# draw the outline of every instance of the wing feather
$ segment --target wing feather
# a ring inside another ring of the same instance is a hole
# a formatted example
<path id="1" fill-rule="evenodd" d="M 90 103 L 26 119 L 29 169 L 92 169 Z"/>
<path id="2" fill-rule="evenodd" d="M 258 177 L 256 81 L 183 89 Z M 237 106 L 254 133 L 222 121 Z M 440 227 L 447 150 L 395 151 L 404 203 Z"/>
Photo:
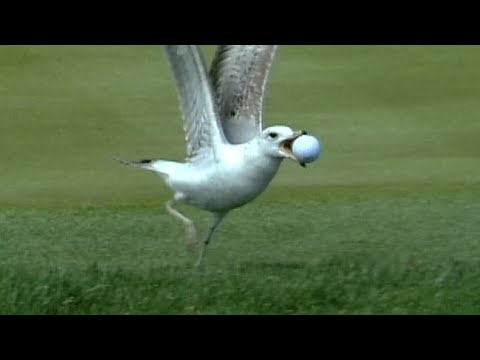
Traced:
<path id="1" fill-rule="evenodd" d="M 277 47 L 277 45 L 222 45 L 218 47 L 210 71 L 210 75 L 215 92 L 219 115 L 224 133 L 228 141 L 235 144 L 247 142 L 257 135 L 262 129 L 262 115 L 266 84 Z"/>
<path id="2" fill-rule="evenodd" d="M 216 158 L 222 145 L 226 143 L 226 141 L 220 122 L 214 97 L 214 93 L 210 79 L 207 73 L 204 60 L 199 48 L 195 45 L 167 45 L 165 47 L 170 66 L 174 75 L 181 112 L 183 117 L 186 140 L 187 152 L 187 160 L 194 161 L 200 157 L 207 156 L 211 154 Z"/>

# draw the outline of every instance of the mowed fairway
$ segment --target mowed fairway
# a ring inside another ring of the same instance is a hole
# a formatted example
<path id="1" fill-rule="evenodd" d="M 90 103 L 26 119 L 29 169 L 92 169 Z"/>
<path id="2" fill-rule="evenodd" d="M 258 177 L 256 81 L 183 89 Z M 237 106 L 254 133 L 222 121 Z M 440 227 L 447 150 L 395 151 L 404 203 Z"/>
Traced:
<path id="1" fill-rule="evenodd" d="M 168 214 L 163 205 L 172 195 L 158 176 L 113 162 L 112 155 L 129 159 L 152 158 L 184 160 L 184 136 L 173 83 L 161 46 L 0 46 L 0 314 L 480 314 L 480 46 L 280 46 L 268 86 L 265 120 L 267 125 L 282 124 L 311 132 L 322 140 L 325 149 L 320 159 L 304 169 L 287 159 L 268 190 L 252 203 L 230 213 L 215 236 L 207 254 L 205 271 L 193 270 L 194 257 L 186 251 L 182 224 Z M 199 223 L 204 234 L 211 215 L 185 206 L 181 208 Z M 215 48 L 206 46 L 208 60 Z"/>

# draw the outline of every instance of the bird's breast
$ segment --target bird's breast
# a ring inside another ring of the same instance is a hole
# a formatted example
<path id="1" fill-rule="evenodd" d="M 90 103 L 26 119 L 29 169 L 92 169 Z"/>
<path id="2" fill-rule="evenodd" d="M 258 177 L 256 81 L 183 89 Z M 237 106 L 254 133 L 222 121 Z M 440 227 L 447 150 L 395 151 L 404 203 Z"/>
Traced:
<path id="1" fill-rule="evenodd" d="M 216 211 L 235 208 L 244 205 L 255 198 L 262 193 L 271 181 L 278 170 L 280 163 L 277 159 L 273 159 L 257 157 L 251 158 L 240 153 L 233 151 L 229 153 L 222 153 L 222 159 L 201 172 L 197 172 L 198 176 L 195 183 L 195 189 L 185 189 L 188 196 L 187 202 L 191 204 L 210 211 Z"/>

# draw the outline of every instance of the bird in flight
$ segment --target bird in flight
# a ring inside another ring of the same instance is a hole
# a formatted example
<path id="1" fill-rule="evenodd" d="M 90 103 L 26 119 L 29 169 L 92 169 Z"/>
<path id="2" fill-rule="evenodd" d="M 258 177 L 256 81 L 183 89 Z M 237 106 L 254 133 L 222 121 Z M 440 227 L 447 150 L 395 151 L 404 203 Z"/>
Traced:
<path id="1" fill-rule="evenodd" d="M 166 210 L 185 225 L 187 246 L 200 245 L 196 266 L 202 265 L 206 249 L 215 231 L 229 211 L 244 205 L 259 196 L 267 187 L 277 172 L 283 159 L 289 158 L 306 165 L 292 153 L 292 143 L 306 131 L 295 131 L 286 126 L 273 126 L 262 129 L 262 117 L 266 83 L 277 48 L 277 45 L 220 45 L 217 49 L 209 72 L 200 48 L 195 45 L 166 45 L 165 50 L 175 82 L 184 126 L 187 154 L 185 162 L 162 160 L 151 160 L 127 161 L 116 158 L 119 162 L 155 172 L 161 176 L 174 193 L 173 198 L 166 203 Z M 213 213 L 213 221 L 204 240 L 200 242 L 194 222 L 177 209 L 177 203 L 184 203 Z"/>

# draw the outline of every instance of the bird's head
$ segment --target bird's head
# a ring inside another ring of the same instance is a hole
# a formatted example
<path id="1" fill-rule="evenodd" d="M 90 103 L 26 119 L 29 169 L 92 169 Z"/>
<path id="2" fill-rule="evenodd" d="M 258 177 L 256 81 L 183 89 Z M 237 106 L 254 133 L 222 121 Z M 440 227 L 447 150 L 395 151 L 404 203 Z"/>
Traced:
<path id="1" fill-rule="evenodd" d="M 277 158 L 289 158 L 300 163 L 300 165 L 305 166 L 305 164 L 299 161 L 292 152 L 292 147 L 293 141 L 302 135 L 306 134 L 305 130 L 298 131 L 294 131 L 290 128 L 286 126 L 272 126 L 263 130 L 259 137 L 259 141 L 264 152 L 269 156 Z"/>

